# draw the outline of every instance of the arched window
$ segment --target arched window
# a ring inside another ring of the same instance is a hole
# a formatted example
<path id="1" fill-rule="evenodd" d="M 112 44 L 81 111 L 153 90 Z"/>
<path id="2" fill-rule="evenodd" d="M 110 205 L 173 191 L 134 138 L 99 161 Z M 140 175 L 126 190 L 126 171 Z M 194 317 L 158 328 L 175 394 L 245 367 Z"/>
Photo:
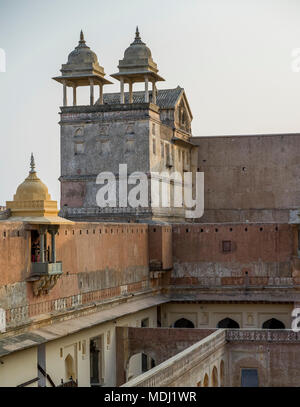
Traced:
<path id="1" fill-rule="evenodd" d="M 218 387 L 218 372 L 216 366 L 213 367 L 211 382 L 212 383 L 212 387 Z"/>
<path id="2" fill-rule="evenodd" d="M 230 318 L 226 318 L 218 322 L 217 327 L 218 328 L 240 328 L 239 324 L 237 322 Z"/>
<path id="3" fill-rule="evenodd" d="M 209 379 L 207 374 L 206 373 L 203 381 L 203 387 L 209 387 Z"/>
<path id="4" fill-rule="evenodd" d="M 182 318 L 178 320 L 174 323 L 174 328 L 193 328 L 195 327 L 194 325 L 192 321 L 191 323 L 191 321 L 184 318 Z"/>
<path id="5" fill-rule="evenodd" d="M 225 361 L 221 360 L 220 367 L 220 386 L 223 387 L 224 385 L 225 373 L 225 369 L 224 362 Z"/>
<path id="6" fill-rule="evenodd" d="M 137 353 L 131 356 L 128 362 L 127 369 L 127 374 L 126 376 L 128 381 L 151 369 L 155 367 L 155 360 L 150 356 L 142 352 L 141 353 Z"/>
<path id="7" fill-rule="evenodd" d="M 285 329 L 285 326 L 282 322 L 275 318 L 271 318 L 263 323 L 262 328 L 265 329 Z"/>
<path id="8" fill-rule="evenodd" d="M 77 379 L 75 371 L 74 361 L 72 356 L 69 353 L 68 355 L 65 359 L 65 381 L 69 381 L 71 378 L 75 381 Z"/>

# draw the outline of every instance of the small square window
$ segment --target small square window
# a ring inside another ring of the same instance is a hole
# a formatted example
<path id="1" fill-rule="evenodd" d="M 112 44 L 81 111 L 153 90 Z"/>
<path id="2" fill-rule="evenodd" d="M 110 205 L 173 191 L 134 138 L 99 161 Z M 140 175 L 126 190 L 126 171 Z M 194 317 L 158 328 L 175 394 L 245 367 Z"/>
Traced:
<path id="1" fill-rule="evenodd" d="M 232 248 L 231 243 L 231 241 L 222 241 L 222 248 L 223 252 L 231 252 Z"/>

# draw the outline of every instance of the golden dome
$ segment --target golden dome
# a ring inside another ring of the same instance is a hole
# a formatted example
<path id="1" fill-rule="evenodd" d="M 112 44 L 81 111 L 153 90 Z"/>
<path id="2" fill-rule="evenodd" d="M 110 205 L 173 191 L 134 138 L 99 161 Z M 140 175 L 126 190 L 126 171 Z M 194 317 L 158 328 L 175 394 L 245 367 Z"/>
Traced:
<path id="1" fill-rule="evenodd" d="M 51 200 L 51 196 L 48 192 L 47 186 L 38 178 L 34 169 L 34 162 L 32 158 L 31 169 L 29 175 L 22 184 L 20 184 L 14 196 L 14 201 L 36 201 Z"/>
<path id="2" fill-rule="evenodd" d="M 6 205 L 11 211 L 12 216 L 31 216 L 35 217 L 56 216 L 58 215 L 57 202 L 52 200 L 47 187 L 38 177 L 35 170 L 35 164 L 33 154 L 31 154 L 31 164 L 30 162 L 31 169 L 28 176 L 23 183 L 19 185 L 12 201 L 8 201 Z"/>

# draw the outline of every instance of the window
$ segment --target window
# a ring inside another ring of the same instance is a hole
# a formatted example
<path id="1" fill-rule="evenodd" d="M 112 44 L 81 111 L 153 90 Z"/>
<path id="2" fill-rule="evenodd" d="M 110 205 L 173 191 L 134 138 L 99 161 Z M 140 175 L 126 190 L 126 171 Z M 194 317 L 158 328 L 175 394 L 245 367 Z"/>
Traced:
<path id="1" fill-rule="evenodd" d="M 152 124 L 152 134 L 155 135 L 155 124 Z"/>
<path id="2" fill-rule="evenodd" d="M 231 243 L 231 241 L 222 241 L 222 251 L 225 252 L 231 252 L 232 248 Z"/>
<path id="3" fill-rule="evenodd" d="M 142 353 L 142 372 L 146 372 L 148 369 L 148 358 L 146 354 Z"/>
<path id="4" fill-rule="evenodd" d="M 242 369 L 241 372 L 241 387 L 258 387 L 258 373 L 257 369 Z"/>
<path id="5" fill-rule="evenodd" d="M 146 318 L 141 321 L 141 325 L 142 329 L 144 327 L 149 327 L 149 318 Z"/>
<path id="6" fill-rule="evenodd" d="M 153 143 L 153 154 L 156 154 L 156 140 L 153 136 L 153 141 L 152 139 Z"/>
<path id="7" fill-rule="evenodd" d="M 271 318 L 263 323 L 262 328 L 265 329 L 285 329 L 285 325 L 279 320 L 275 318 Z"/>
<path id="8" fill-rule="evenodd" d="M 78 142 L 76 143 L 75 144 L 75 152 L 76 156 L 78 154 L 83 154 L 84 152 L 84 144 L 79 142 Z"/>
<path id="9" fill-rule="evenodd" d="M 161 142 L 161 157 L 164 158 L 164 144 L 165 143 Z"/>
<path id="10" fill-rule="evenodd" d="M 183 318 L 182 318 L 178 320 L 174 323 L 174 328 L 193 328 L 195 327 L 193 322 L 187 319 Z"/>
<path id="11" fill-rule="evenodd" d="M 218 328 L 228 328 L 239 329 L 240 327 L 238 323 L 234 320 L 230 318 L 227 317 L 218 322 L 217 327 Z"/>

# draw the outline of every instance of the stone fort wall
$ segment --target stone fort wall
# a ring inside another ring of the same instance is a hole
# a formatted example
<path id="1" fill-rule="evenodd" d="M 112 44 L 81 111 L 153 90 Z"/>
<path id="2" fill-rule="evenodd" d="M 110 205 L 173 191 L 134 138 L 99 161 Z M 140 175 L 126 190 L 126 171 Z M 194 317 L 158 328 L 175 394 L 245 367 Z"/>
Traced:
<path id="1" fill-rule="evenodd" d="M 204 223 L 217 222 L 272 222 L 287 223 L 291 221 L 300 222 L 296 214 L 300 204 L 300 192 L 298 181 L 300 174 L 299 164 L 300 144 L 300 134 L 276 134 L 274 135 L 224 136 L 210 137 L 194 137 L 190 140 L 198 146 L 198 171 L 204 171 L 205 183 L 205 210 L 204 215 L 199 221 Z"/>

